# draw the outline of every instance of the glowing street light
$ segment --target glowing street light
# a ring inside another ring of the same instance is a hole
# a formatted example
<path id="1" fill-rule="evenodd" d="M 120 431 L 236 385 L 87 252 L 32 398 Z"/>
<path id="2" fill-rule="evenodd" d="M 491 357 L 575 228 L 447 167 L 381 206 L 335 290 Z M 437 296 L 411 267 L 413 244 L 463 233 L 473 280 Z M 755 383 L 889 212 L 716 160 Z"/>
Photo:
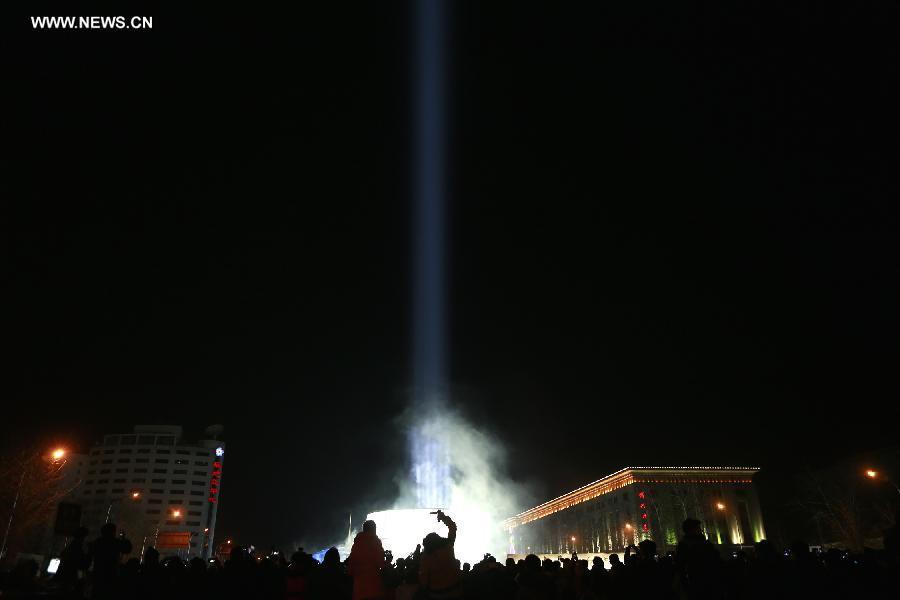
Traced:
<path id="1" fill-rule="evenodd" d="M 140 499 L 142 493 L 138 490 L 133 490 L 131 493 L 131 498 L 135 500 Z"/>
<path id="2" fill-rule="evenodd" d="M 865 470 L 865 476 L 873 480 L 881 480 L 891 484 L 896 490 L 900 495 L 900 486 L 895 482 L 887 476 L 874 469 L 870 469 Z"/>
<path id="3" fill-rule="evenodd" d="M 625 529 L 627 530 L 631 530 L 632 529 L 632 525 L 630 523 L 626 523 L 625 525 Z"/>
<path id="4" fill-rule="evenodd" d="M 572 536 L 571 539 L 572 542 L 575 542 L 576 540 L 575 536 Z"/>
<path id="5" fill-rule="evenodd" d="M 20 494 L 22 485 L 28 468 L 28 463 L 26 462 L 19 479 L 12 505 L 9 512 L 9 516 L 7 525 L 0 550 L 0 559 L 4 558 L 6 554 L 8 540 L 11 526 Z M 58 446 L 49 453 L 52 462 L 57 463 L 62 461 L 57 470 L 61 469 L 65 463 L 64 459 L 66 455 L 66 449 Z M 46 455 L 43 457 L 46 459 Z"/>
<path id="6" fill-rule="evenodd" d="M 172 511 L 172 515 L 174 518 L 178 518 L 181 517 L 181 510 L 177 509 L 173 509 Z"/>
<path id="7" fill-rule="evenodd" d="M 722 511 L 723 511 L 726 509 L 726 505 L 725 504 L 721 502 L 717 502 L 716 505 L 717 510 Z"/>

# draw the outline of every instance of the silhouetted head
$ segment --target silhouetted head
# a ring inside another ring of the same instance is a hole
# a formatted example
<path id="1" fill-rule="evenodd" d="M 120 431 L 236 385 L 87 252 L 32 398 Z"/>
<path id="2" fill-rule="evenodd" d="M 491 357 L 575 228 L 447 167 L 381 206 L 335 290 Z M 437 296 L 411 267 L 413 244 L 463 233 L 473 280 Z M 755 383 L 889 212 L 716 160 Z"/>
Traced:
<path id="1" fill-rule="evenodd" d="M 516 566 L 516 562 L 515 561 L 512 557 L 508 557 L 505 562 L 505 566 L 508 568 L 512 568 Z"/>
<path id="2" fill-rule="evenodd" d="M 331 547 L 325 552 L 323 559 L 323 565 L 331 567 L 340 566 L 341 562 L 339 551 L 336 547 Z"/>
<path id="3" fill-rule="evenodd" d="M 803 560 L 809 558 L 810 554 L 809 547 L 807 543 L 803 541 L 796 541 L 791 544 L 790 548 L 792 557 L 799 560 Z"/>
<path id="4" fill-rule="evenodd" d="M 432 532 L 427 534 L 423 540 L 423 549 L 426 554 L 430 554 L 443 546 L 446 540 L 436 533 Z"/>
<path id="5" fill-rule="evenodd" d="M 372 520 L 368 520 L 363 523 L 363 532 L 375 534 L 376 532 L 376 523 Z"/>
<path id="6" fill-rule="evenodd" d="M 613 566 L 620 565 L 621 563 L 619 556 L 615 553 L 613 553 L 609 555 L 609 561 L 612 567 Z"/>
<path id="7" fill-rule="evenodd" d="M 683 521 L 682 528 L 684 534 L 689 535 L 698 535 L 702 534 L 702 530 L 701 523 L 699 520 L 693 518 L 689 518 Z"/>
<path id="8" fill-rule="evenodd" d="M 595 556 L 592 561 L 594 567 L 600 568 L 604 568 L 604 562 L 603 558 L 599 556 Z"/>
<path id="9" fill-rule="evenodd" d="M 102 538 L 114 538 L 116 533 L 116 525 L 111 522 L 107 522 L 101 527 L 100 532 Z"/>
<path id="10" fill-rule="evenodd" d="M 465 562 L 464 564 L 463 562 L 462 570 L 464 573 L 468 573 L 471 569 L 471 564 L 467 562 Z"/>
<path id="11" fill-rule="evenodd" d="M 199 557 L 195 557 L 190 560 L 189 564 L 189 568 L 192 573 L 197 574 L 202 573 L 206 571 L 206 562 Z"/>
<path id="12" fill-rule="evenodd" d="M 773 544 L 767 540 L 760 540 L 756 545 L 756 556 L 761 559 L 770 560 L 777 557 L 777 552 Z"/>
<path id="13" fill-rule="evenodd" d="M 144 552 L 143 559 L 143 563 L 149 565 L 155 565 L 159 563 L 159 553 L 153 546 L 148 546 Z"/>
<path id="14" fill-rule="evenodd" d="M 640 542 L 638 545 L 642 559 L 651 559 L 656 556 L 657 546 L 655 542 L 649 539 L 647 539 Z"/>

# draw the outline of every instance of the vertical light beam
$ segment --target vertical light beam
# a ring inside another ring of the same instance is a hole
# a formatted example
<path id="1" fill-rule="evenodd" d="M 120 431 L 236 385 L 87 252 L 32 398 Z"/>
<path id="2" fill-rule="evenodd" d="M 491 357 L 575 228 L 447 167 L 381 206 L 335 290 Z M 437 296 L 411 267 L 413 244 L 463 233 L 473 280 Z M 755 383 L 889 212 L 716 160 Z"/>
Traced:
<path id="1" fill-rule="evenodd" d="M 428 424 L 429 416 L 439 409 L 440 396 L 445 386 L 445 292 L 445 160 L 444 53 L 443 0 L 415 0 L 413 77 L 414 83 L 414 177 L 413 190 L 415 210 L 414 384 L 416 411 L 423 420 L 412 427 L 409 443 L 413 464 L 412 473 L 418 505 L 422 508 L 447 507 L 450 502 L 450 481 L 449 450 L 444 442 Z"/>
<path id="2" fill-rule="evenodd" d="M 414 186 L 416 255 L 415 260 L 415 322 L 414 363 L 417 400 L 428 402 L 445 384 L 445 251 L 444 110 L 444 70 L 442 13 L 443 0 L 416 0 L 414 79 L 414 115 Z"/>

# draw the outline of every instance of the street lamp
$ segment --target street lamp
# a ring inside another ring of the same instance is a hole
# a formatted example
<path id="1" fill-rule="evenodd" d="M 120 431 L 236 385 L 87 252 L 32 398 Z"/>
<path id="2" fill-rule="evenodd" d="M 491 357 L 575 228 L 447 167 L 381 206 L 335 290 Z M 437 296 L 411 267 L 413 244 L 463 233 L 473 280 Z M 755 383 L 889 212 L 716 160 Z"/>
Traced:
<path id="1" fill-rule="evenodd" d="M 172 516 L 175 518 L 180 518 L 182 513 L 181 514 L 181 510 L 177 509 L 173 509 L 172 512 Z"/>
<path id="2" fill-rule="evenodd" d="M 131 491 L 129 496 L 131 500 L 136 502 L 139 501 L 142 495 L 140 490 L 135 489 Z M 113 504 L 117 499 L 113 498 L 109 503 L 106 515 L 105 523 L 109 523 L 111 515 L 111 511 Z"/>
<path id="3" fill-rule="evenodd" d="M 16 491 L 10 511 L 9 517 L 2 544 L 0 547 L 0 560 L 2 560 L 6 554 L 8 539 L 16 508 L 25 476 L 27 472 L 29 464 L 27 459 L 21 473 L 17 486 Z M 57 473 L 66 462 L 65 460 L 66 452 L 65 448 L 59 447 L 52 450 L 49 455 L 52 463 L 61 463 L 57 469 Z"/>
<path id="4" fill-rule="evenodd" d="M 885 475 L 878 471 L 870 468 L 865 471 L 865 476 L 871 479 L 876 481 L 880 480 L 891 484 L 900 495 L 900 486 L 886 475 Z"/>
<path id="5" fill-rule="evenodd" d="M 717 502 L 715 506 L 716 506 L 716 509 L 720 511 L 724 511 L 726 509 L 726 505 L 725 504 L 721 502 Z"/>

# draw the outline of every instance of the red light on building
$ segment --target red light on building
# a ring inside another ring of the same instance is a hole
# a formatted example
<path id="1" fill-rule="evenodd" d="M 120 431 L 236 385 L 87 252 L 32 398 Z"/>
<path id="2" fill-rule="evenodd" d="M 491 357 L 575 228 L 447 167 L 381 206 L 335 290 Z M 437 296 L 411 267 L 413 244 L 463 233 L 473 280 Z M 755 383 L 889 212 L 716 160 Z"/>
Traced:
<path id="1" fill-rule="evenodd" d="M 220 481 L 222 473 L 222 465 L 221 461 L 213 461 L 213 470 L 211 474 L 208 501 L 211 503 L 217 503 L 217 495 L 219 491 Z"/>

